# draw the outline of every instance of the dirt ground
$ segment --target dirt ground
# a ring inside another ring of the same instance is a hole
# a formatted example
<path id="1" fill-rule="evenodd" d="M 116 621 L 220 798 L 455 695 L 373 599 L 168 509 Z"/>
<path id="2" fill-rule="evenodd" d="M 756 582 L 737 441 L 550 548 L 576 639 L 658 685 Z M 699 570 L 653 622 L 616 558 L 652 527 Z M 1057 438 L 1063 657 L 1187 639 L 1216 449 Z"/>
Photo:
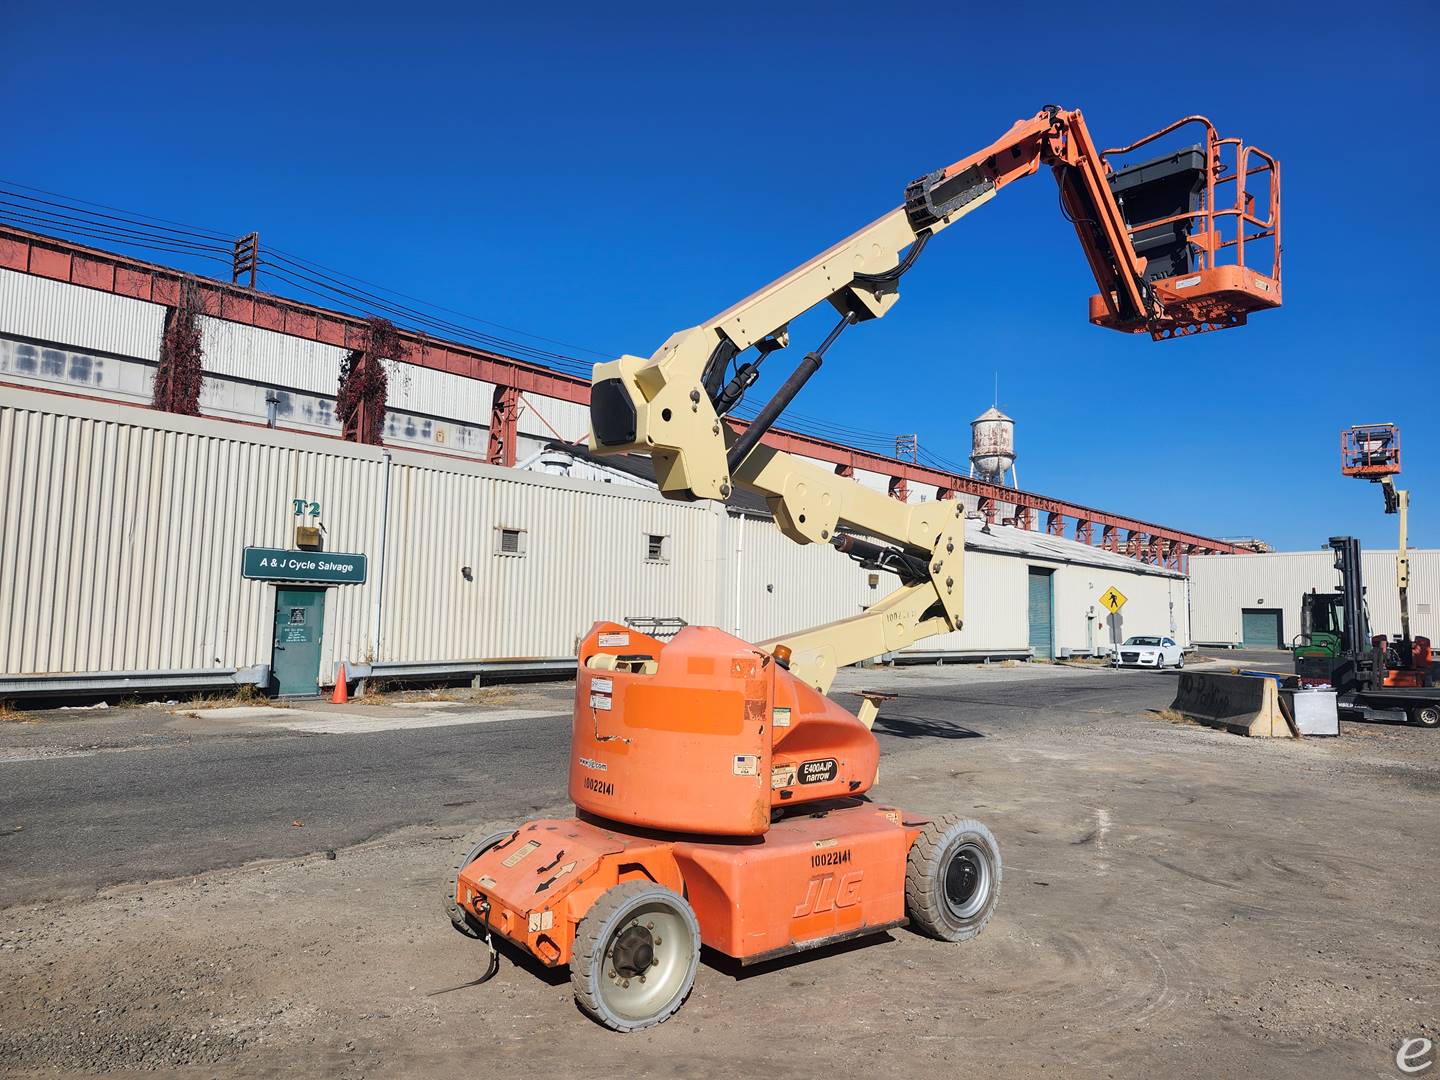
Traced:
<path id="1" fill-rule="evenodd" d="M 1433 900 L 1440 863 L 1440 736 L 1408 727 L 1350 726 L 1339 740 L 1253 741 L 1143 715 L 1097 716 L 1030 726 L 1011 735 L 957 740 L 887 755 L 876 797 L 927 812 L 960 812 L 984 819 L 1000 838 L 1006 868 L 999 912 L 979 941 L 947 946 L 904 931 L 744 971 L 707 954 L 690 1000 L 671 1022 L 632 1036 L 613 1035 L 576 1010 L 566 975 L 506 963 L 493 983 L 467 987 L 483 970 L 483 947 L 453 932 L 440 911 L 438 881 L 465 841 L 508 822 L 476 821 L 467 835 L 416 827 L 335 854 L 250 865 L 197 878 L 116 888 L 91 899 L 8 908 L 0 913 L 0 1074 L 42 1077 L 82 1074 L 211 1077 L 641 1076 L 913 1076 L 927 1069 L 989 1077 L 1082 1076 L 1318 1077 L 1397 1076 L 1395 1050 L 1406 1037 L 1439 1039 L 1440 961 Z"/>

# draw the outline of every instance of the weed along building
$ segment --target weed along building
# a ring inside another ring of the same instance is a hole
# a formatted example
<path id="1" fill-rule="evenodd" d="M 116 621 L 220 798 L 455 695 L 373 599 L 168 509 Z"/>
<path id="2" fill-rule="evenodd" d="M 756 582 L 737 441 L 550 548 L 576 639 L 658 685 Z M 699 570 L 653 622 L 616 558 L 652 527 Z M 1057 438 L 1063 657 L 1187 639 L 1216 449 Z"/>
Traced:
<path id="1" fill-rule="evenodd" d="M 0 385 L 0 698 L 42 693 L 255 685 L 280 693 L 315 693 L 344 661 L 352 677 L 467 676 L 571 668 L 579 639 L 596 619 L 674 619 L 720 626 L 754 641 L 858 612 L 889 591 L 895 579 L 866 570 L 837 552 L 816 552 L 793 545 L 754 507 L 669 502 L 638 478 L 564 475 L 498 467 L 475 461 Z M 1165 633 L 1188 641 L 1187 580 L 1177 572 L 1059 537 L 972 520 L 967 547 L 964 630 L 916 643 L 912 659 L 1050 656 L 1103 650 L 1113 633 Z M 1098 603 L 1112 585 L 1128 600 L 1113 619 Z"/>

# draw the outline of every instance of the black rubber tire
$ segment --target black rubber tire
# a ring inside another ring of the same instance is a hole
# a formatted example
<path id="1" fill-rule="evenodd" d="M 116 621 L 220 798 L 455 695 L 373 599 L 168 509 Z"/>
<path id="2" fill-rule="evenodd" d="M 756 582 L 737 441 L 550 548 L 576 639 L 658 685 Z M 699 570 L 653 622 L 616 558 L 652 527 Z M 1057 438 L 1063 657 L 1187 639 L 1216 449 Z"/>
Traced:
<path id="1" fill-rule="evenodd" d="M 464 857 L 456 864 L 447 879 L 443 899 L 445 911 L 452 925 L 459 932 L 476 940 L 484 937 L 483 929 L 477 920 L 459 905 L 457 895 L 459 873 L 485 851 L 515 834 L 515 830 L 511 829 L 490 834 L 471 846 Z"/>
<path id="2" fill-rule="evenodd" d="M 620 884 L 608 890 L 589 909 L 576 928 L 570 965 L 572 988 L 579 1008 L 603 1025 L 618 1032 L 632 1032 L 659 1024 L 675 1013 L 690 994 L 698 968 L 700 949 L 700 930 L 693 910 L 686 899 L 672 890 L 648 881 L 633 881 Z M 681 950 L 676 961 L 678 979 L 674 991 L 643 1016 L 623 1016 L 610 1006 L 602 991 L 601 980 L 606 978 L 605 966 L 606 950 L 611 937 L 636 911 L 646 908 L 667 907 L 676 921 L 688 929 L 689 944 L 670 942 Z"/>
<path id="3" fill-rule="evenodd" d="M 987 827 L 979 821 L 945 815 L 923 826 L 908 855 L 905 892 L 907 914 L 913 926 L 927 935 L 944 941 L 959 942 L 974 938 L 984 929 L 998 905 L 1003 874 L 1003 866 L 997 841 Z M 946 896 L 947 873 L 954 857 L 962 851 L 967 858 L 983 860 L 986 870 L 976 888 L 988 891 L 981 902 L 958 912 Z"/>
<path id="4" fill-rule="evenodd" d="M 1440 728 L 1440 705 L 1418 705 L 1410 710 L 1410 718 L 1413 723 L 1428 729 Z"/>
<path id="5" fill-rule="evenodd" d="M 1179 655 L 1174 669 L 1178 671 L 1183 669 L 1185 661 L 1183 651 Z"/>

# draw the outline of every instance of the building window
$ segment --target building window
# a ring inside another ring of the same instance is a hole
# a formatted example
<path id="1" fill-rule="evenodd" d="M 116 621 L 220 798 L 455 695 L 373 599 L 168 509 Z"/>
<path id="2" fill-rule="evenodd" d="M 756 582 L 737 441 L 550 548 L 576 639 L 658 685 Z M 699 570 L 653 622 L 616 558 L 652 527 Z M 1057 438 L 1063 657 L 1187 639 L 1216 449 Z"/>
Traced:
<path id="1" fill-rule="evenodd" d="M 668 562 L 669 548 L 668 542 L 669 538 L 659 534 L 646 534 L 646 560 L 652 562 Z"/>
<path id="2" fill-rule="evenodd" d="M 496 531 L 496 539 L 495 554 L 505 556 L 523 556 L 526 552 L 526 531 L 517 528 L 499 527 Z"/>

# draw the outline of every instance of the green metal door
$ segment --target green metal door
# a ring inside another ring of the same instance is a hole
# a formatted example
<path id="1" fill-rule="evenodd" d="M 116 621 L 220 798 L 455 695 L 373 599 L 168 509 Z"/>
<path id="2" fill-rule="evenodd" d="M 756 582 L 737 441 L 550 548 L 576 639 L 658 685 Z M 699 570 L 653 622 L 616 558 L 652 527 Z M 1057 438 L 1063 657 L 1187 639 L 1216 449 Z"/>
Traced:
<path id="1" fill-rule="evenodd" d="M 295 587 L 277 587 L 272 659 L 272 686 L 279 696 L 315 696 L 318 692 L 318 678 L 323 631 L 325 590 L 321 588 Z"/>
<path id="2" fill-rule="evenodd" d="M 1054 658 L 1053 638 L 1053 604 L 1052 571 L 1030 567 L 1028 577 L 1028 598 L 1029 644 L 1035 657 Z"/>
<path id="3" fill-rule="evenodd" d="M 1281 609 L 1242 609 L 1242 646 L 1249 648 L 1275 649 L 1284 647 L 1281 634 Z"/>

